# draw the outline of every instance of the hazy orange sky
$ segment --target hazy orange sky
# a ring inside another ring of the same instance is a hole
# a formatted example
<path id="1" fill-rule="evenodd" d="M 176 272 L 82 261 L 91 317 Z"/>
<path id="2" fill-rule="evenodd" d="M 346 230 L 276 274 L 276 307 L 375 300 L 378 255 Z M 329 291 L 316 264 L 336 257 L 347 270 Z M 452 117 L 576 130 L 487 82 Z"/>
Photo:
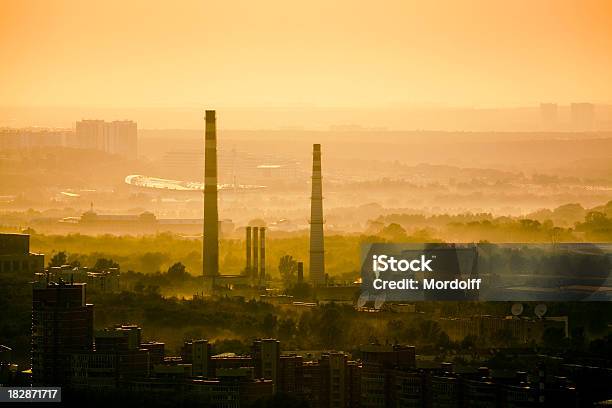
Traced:
<path id="1" fill-rule="evenodd" d="M 612 102 L 612 1 L 359 1 L 353 0 L 263 1 L 8 1 L 0 0 L 0 105 L 39 106 L 275 106 L 298 105 L 379 107 L 400 104 L 438 104 L 460 106 L 504 106 L 533 105 L 545 100 L 566 103 L 574 101 Z"/>

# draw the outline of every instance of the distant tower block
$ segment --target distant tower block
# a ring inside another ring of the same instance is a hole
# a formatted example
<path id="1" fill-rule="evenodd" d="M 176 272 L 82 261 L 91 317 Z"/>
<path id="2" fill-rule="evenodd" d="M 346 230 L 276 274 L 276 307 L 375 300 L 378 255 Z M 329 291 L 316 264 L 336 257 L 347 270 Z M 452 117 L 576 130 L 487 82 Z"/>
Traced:
<path id="1" fill-rule="evenodd" d="M 540 103 L 540 109 L 541 121 L 542 125 L 545 130 L 549 130 L 553 129 L 557 126 L 558 110 L 558 105 L 555 103 Z"/>
<path id="2" fill-rule="evenodd" d="M 246 243 L 246 258 L 245 275 L 247 276 L 251 276 L 251 250 L 252 252 L 251 243 L 251 227 L 247 225 L 246 230 L 246 237 L 245 235 Z"/>
<path id="3" fill-rule="evenodd" d="M 265 247 L 266 235 L 265 237 L 266 227 L 259 227 L 260 235 L 260 266 L 259 277 L 261 285 L 265 284 L 266 274 L 265 260 L 266 258 Z"/>
<path id="4" fill-rule="evenodd" d="M 204 200 L 203 251 L 203 275 L 206 277 L 213 277 L 219 275 L 218 242 L 219 237 L 218 226 L 217 178 L 216 116 L 214 110 L 206 110 L 205 115 L 205 160 L 204 183 Z"/>
<path id="5" fill-rule="evenodd" d="M 321 162 L 321 144 L 313 144 L 313 151 L 312 183 L 311 206 L 310 231 L 310 280 L 313 285 L 325 285 L 324 243 L 323 220 L 322 189 Z"/>
<path id="6" fill-rule="evenodd" d="M 259 227 L 252 227 L 252 262 L 251 277 L 254 283 L 258 283 L 259 273 L 259 269 L 258 271 L 259 263 Z"/>
<path id="7" fill-rule="evenodd" d="M 572 123 L 575 131 L 589 131 L 593 130 L 595 119 L 595 106 L 591 103 L 572 103 L 571 106 Z"/>

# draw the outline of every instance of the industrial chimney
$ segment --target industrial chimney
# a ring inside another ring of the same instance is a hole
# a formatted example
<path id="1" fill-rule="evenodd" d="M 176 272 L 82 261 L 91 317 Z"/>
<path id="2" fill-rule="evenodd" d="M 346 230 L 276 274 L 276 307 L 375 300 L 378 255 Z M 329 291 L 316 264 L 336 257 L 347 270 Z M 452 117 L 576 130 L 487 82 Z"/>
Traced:
<path id="1" fill-rule="evenodd" d="M 251 276 L 251 250 L 252 252 L 251 243 L 251 227 L 247 225 L 246 230 L 246 261 L 245 272 L 244 274 L 249 277 Z"/>
<path id="2" fill-rule="evenodd" d="M 311 207 L 310 230 L 310 280 L 313 285 L 325 285 L 324 247 L 323 218 L 322 191 L 321 160 L 321 144 L 313 144 L 313 151 L 312 182 Z"/>
<path id="3" fill-rule="evenodd" d="M 252 262 L 251 277 L 255 285 L 258 281 L 259 277 L 259 227 L 254 226 L 252 229 L 252 255 L 253 253 Z"/>
<path id="4" fill-rule="evenodd" d="M 264 227 L 259 227 L 260 235 L 260 258 L 259 256 L 260 262 L 260 269 L 259 273 L 260 285 L 264 285 L 266 276 L 265 257 L 265 240 L 266 240 L 265 236 L 266 228 Z"/>
<path id="5" fill-rule="evenodd" d="M 218 246 L 218 223 L 217 188 L 217 166 L 216 143 L 216 116 L 214 110 L 206 110 L 205 115 L 205 158 L 204 181 L 204 210 L 203 241 L 203 275 L 206 277 L 216 277 L 219 273 Z"/>

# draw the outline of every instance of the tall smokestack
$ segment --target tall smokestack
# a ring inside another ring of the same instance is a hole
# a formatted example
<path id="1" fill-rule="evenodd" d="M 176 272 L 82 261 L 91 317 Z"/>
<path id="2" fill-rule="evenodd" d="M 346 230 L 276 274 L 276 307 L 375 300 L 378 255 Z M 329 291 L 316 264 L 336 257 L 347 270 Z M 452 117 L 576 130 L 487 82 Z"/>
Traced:
<path id="1" fill-rule="evenodd" d="M 251 275 L 251 250 L 252 252 L 251 245 L 251 227 L 247 225 L 246 230 L 246 260 L 245 275 L 250 277 Z"/>
<path id="2" fill-rule="evenodd" d="M 324 245 L 323 220 L 322 189 L 321 162 L 321 144 L 313 144 L 313 151 L 312 183 L 311 206 L 310 233 L 310 280 L 313 285 L 325 285 Z"/>
<path id="3" fill-rule="evenodd" d="M 265 252 L 265 244 L 266 236 L 265 238 L 266 227 L 259 227 L 260 235 L 260 269 L 259 273 L 260 285 L 265 284 L 266 273 L 265 260 L 266 255 Z"/>
<path id="4" fill-rule="evenodd" d="M 203 254 L 203 275 L 207 277 L 213 277 L 219 275 L 218 246 L 218 223 L 217 188 L 217 166 L 216 143 L 216 116 L 214 110 L 206 110 L 205 115 L 205 160 L 204 183 L 204 201 Z"/>
<path id="5" fill-rule="evenodd" d="M 252 229 L 252 246 L 253 250 L 252 267 L 251 273 L 252 273 L 251 277 L 254 283 L 257 283 L 259 278 L 259 237 L 259 227 L 254 226 Z"/>

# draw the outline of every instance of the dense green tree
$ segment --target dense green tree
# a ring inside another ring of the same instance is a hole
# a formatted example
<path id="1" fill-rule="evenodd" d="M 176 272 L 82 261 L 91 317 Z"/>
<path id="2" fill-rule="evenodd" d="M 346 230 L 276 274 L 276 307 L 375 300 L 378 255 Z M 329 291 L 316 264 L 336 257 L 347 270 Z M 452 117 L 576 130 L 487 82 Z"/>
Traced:
<path id="1" fill-rule="evenodd" d="M 177 262 L 168 268 L 167 273 L 168 278 L 172 280 L 179 280 L 191 277 L 190 276 L 186 271 L 186 267 L 180 262 Z"/>
<path id="2" fill-rule="evenodd" d="M 52 257 L 48 264 L 49 267 L 59 267 L 67 264 L 67 255 L 65 251 L 62 251 L 58 252 L 54 255 Z"/>
<path id="3" fill-rule="evenodd" d="M 343 344 L 344 339 L 343 335 L 349 323 L 348 321 L 342 318 L 342 314 L 339 306 L 333 303 L 331 304 L 321 306 L 318 311 L 319 313 L 316 332 L 322 344 L 328 345 L 328 347 L 335 348 L 340 348 Z"/>
<path id="4" fill-rule="evenodd" d="M 433 344 L 437 342 L 442 332 L 442 330 L 437 322 L 430 320 L 422 320 L 419 325 L 420 334 L 420 338 L 425 342 Z"/>
<path id="5" fill-rule="evenodd" d="M 587 238 L 594 240 L 608 240 L 612 239 L 612 218 L 608 216 L 605 212 L 597 211 L 592 211 L 586 214 L 584 222 L 576 224 L 576 231 L 584 232 Z"/>
<path id="6" fill-rule="evenodd" d="M 274 337 L 278 321 L 278 319 L 276 315 L 269 313 L 265 315 L 261 326 L 262 330 L 266 337 Z"/>
<path id="7" fill-rule="evenodd" d="M 296 333 L 296 322 L 290 317 L 285 319 L 281 319 L 278 325 L 278 336 L 281 341 L 286 341 L 291 340 Z"/>
<path id="8" fill-rule="evenodd" d="M 296 279 L 297 265 L 297 261 L 290 255 L 285 255 L 280 258 L 278 268 L 282 280 L 283 280 L 285 287 L 289 287 Z"/>
<path id="9" fill-rule="evenodd" d="M 106 270 L 111 268 L 115 268 L 119 269 L 120 268 L 119 264 L 114 261 L 115 260 L 104 258 L 98 258 L 93 268 L 95 270 Z"/>
<path id="10" fill-rule="evenodd" d="M 405 242 L 407 238 L 407 234 L 405 229 L 400 225 L 396 223 L 391 223 L 382 229 L 377 235 L 391 242 Z"/>
<path id="11" fill-rule="evenodd" d="M 142 255 L 140 259 L 141 263 L 141 270 L 146 273 L 150 273 L 158 271 L 161 269 L 163 263 L 168 260 L 168 255 L 160 252 L 147 252 Z"/>

